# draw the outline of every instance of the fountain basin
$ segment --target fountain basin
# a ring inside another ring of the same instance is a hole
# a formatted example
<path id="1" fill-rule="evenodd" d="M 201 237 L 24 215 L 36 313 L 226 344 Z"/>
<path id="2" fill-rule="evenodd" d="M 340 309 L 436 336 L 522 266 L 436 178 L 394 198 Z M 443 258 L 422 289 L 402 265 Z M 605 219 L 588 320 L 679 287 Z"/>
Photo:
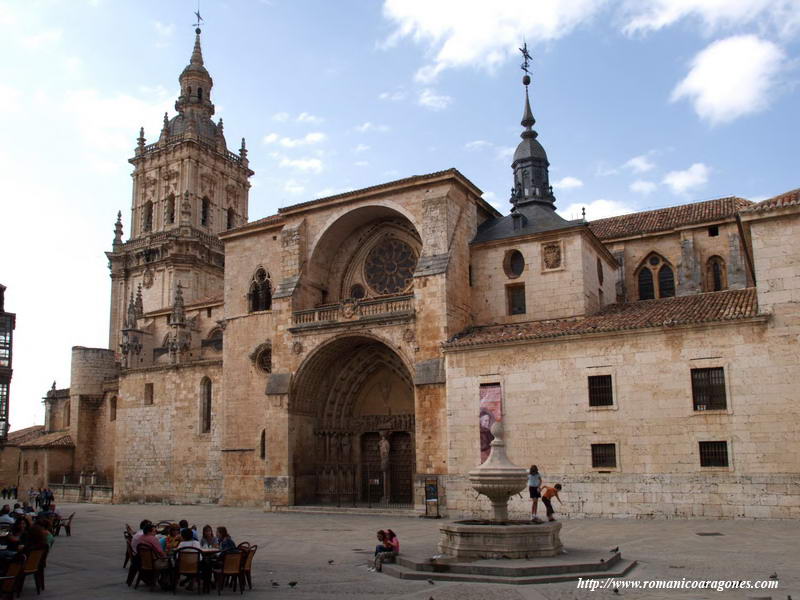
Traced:
<path id="1" fill-rule="evenodd" d="M 537 524 L 529 521 L 511 521 L 499 522 L 475 520 L 465 520 L 441 525 L 438 553 L 462 559 L 514 559 L 555 556 L 561 553 L 563 547 L 560 540 L 561 522 L 555 521 Z"/>

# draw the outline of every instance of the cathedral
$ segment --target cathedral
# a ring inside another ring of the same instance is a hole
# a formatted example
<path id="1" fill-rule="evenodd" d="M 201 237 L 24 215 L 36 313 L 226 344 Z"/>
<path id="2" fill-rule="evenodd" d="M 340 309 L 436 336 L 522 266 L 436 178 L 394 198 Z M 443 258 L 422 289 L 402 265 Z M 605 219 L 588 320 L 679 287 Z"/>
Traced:
<path id="1" fill-rule="evenodd" d="M 73 347 L 70 387 L 47 391 L 45 425 L 9 433 L 1 466 L 7 480 L 15 463 L 19 488 L 50 486 L 59 498 L 99 502 L 216 503 L 286 511 L 299 506 L 386 507 L 451 516 L 488 511 L 489 502 L 473 493 L 467 476 L 485 457 L 493 423 L 502 421 L 510 459 L 520 466 L 538 465 L 546 484 L 562 483 L 565 512 L 572 516 L 800 518 L 800 407 L 797 403 L 800 308 L 800 189 L 757 203 L 730 197 L 592 221 L 563 219 L 557 212 L 545 148 L 539 140 L 524 78 L 521 135 L 511 166 L 510 214 L 502 215 L 482 198 L 482 191 L 456 169 L 419 175 L 280 208 L 277 214 L 253 221 L 247 216 L 251 169 L 244 139 L 236 152 L 229 150 L 221 120 L 214 121 L 213 80 L 203 61 L 199 28 L 189 63 L 181 73 L 175 117 L 165 114 L 159 137 L 149 144 L 142 129 L 133 156 L 131 223 L 127 240 L 119 216 L 108 257 L 111 281 L 108 348 Z M 513 498 L 511 514 L 530 512 L 527 500 Z"/>

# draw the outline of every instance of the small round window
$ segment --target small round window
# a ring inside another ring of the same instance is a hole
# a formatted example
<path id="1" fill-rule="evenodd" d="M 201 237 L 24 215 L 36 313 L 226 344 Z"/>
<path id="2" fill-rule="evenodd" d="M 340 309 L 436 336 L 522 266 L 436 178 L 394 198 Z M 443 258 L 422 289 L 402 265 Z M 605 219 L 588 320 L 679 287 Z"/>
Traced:
<path id="1" fill-rule="evenodd" d="M 649 258 L 649 264 L 653 266 L 657 266 L 660 262 L 660 258 L 658 256 L 654 255 Z"/>
<path id="2" fill-rule="evenodd" d="M 525 266 L 525 261 L 521 252 L 517 250 L 513 250 L 507 253 L 504 268 L 506 275 L 510 278 L 515 278 L 520 276 L 524 270 Z"/>
<path id="3" fill-rule="evenodd" d="M 360 284 L 353 284 L 350 290 L 350 297 L 354 299 L 362 299 L 366 296 L 364 287 Z"/>

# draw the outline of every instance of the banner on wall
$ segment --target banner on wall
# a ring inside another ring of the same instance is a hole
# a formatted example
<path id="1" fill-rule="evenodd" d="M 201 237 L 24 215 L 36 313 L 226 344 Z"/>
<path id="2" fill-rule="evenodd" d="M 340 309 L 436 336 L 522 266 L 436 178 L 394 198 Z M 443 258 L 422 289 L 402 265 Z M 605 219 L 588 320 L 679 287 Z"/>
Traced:
<path id="1" fill-rule="evenodd" d="M 494 423 L 502 421 L 502 392 L 500 383 L 480 384 L 479 424 L 481 464 L 485 462 L 489 455 L 491 447 L 491 443 L 494 437 L 491 432 L 491 428 Z"/>

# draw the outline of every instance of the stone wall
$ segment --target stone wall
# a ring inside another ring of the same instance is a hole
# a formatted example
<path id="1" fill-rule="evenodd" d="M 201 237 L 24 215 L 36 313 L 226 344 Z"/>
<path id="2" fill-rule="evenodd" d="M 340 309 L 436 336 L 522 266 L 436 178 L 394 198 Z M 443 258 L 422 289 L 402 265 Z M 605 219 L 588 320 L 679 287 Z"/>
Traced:
<path id="1" fill-rule="evenodd" d="M 116 456 L 114 502 L 215 503 L 221 497 L 222 471 L 220 460 L 220 441 L 224 411 L 221 361 L 208 360 L 175 366 L 150 368 L 123 372 L 120 377 L 116 427 Z M 212 413 L 211 432 L 203 433 L 200 429 L 201 382 L 205 376 L 212 381 Z M 146 383 L 152 383 L 154 392 L 152 405 L 145 404 L 144 392 Z"/>
<path id="2" fill-rule="evenodd" d="M 546 483 L 563 482 L 566 513 L 590 516 L 766 516 L 785 518 L 800 516 L 800 488 L 796 487 L 800 442 L 794 433 L 800 424 L 796 402 L 794 366 L 800 356 L 796 340 L 776 335 L 765 317 L 745 323 L 595 336 L 447 353 L 447 371 L 450 484 L 448 508 L 456 513 L 489 506 L 482 500 L 476 503 L 464 476 L 478 461 L 477 399 L 479 383 L 500 382 L 504 392 L 504 421 L 511 460 L 520 465 L 538 464 Z M 728 409 L 719 411 L 694 411 L 690 374 L 691 368 L 724 367 Z M 612 374 L 614 406 L 589 408 L 587 376 Z M 730 467 L 699 467 L 699 441 L 727 441 Z M 592 469 L 591 448 L 592 443 L 616 444 L 617 468 Z M 523 511 L 526 502 L 516 502 L 512 508 Z"/>

